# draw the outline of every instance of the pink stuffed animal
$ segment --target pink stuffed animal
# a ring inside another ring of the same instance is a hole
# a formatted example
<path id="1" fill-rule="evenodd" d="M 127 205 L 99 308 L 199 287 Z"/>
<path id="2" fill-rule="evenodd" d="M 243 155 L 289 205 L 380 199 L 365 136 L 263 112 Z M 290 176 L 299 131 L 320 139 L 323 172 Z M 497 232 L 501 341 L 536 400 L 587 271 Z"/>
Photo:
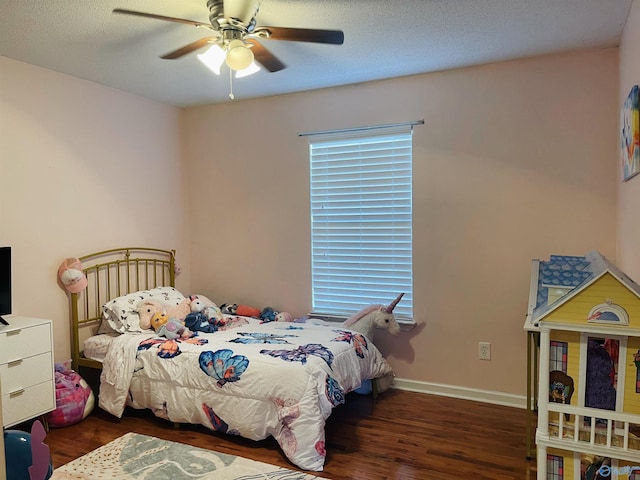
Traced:
<path id="1" fill-rule="evenodd" d="M 278 322 L 293 322 L 293 318 L 291 314 L 288 312 L 280 312 L 275 316 L 275 320 Z"/>
<path id="2" fill-rule="evenodd" d="M 174 318 L 184 322 L 185 317 L 191 312 L 190 305 L 191 301 L 187 298 L 175 306 L 170 306 L 158 301 L 152 300 L 144 300 L 139 303 L 136 308 L 139 316 L 139 324 L 142 329 L 146 330 L 151 329 L 151 319 L 155 313 L 165 313 L 170 318 Z"/>

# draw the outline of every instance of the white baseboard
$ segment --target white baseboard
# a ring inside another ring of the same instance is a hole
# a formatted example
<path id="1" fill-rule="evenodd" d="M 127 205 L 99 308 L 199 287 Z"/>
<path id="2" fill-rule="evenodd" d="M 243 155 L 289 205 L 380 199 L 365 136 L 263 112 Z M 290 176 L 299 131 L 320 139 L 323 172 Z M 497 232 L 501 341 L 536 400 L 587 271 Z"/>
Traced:
<path id="1" fill-rule="evenodd" d="M 391 388 L 402 390 L 438 395 L 506 406 L 526 409 L 526 396 L 486 390 L 448 385 L 407 379 L 395 378 Z"/>

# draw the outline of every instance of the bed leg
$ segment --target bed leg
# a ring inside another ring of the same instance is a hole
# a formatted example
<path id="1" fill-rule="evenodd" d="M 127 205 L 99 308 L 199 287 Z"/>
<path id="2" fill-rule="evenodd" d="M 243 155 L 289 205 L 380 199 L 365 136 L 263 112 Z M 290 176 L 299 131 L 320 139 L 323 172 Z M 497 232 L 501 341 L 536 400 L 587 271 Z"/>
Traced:
<path id="1" fill-rule="evenodd" d="M 377 399 L 378 395 L 378 381 L 375 377 L 374 379 L 371 379 L 372 391 L 372 397 L 373 399 Z"/>

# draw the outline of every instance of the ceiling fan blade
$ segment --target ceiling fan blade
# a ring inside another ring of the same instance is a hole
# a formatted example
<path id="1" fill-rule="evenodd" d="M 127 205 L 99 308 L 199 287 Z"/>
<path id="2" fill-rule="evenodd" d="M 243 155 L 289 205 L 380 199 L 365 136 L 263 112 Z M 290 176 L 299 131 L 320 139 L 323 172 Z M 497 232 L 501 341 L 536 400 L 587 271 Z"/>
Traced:
<path id="1" fill-rule="evenodd" d="M 270 72 L 277 72 L 287 67 L 276 57 L 260 43 L 257 40 L 248 38 L 250 39 L 245 39 L 246 43 L 250 43 L 253 45 L 251 49 L 253 53 L 255 61 L 256 61 L 262 65 Z"/>
<path id="2" fill-rule="evenodd" d="M 272 27 L 257 27 L 254 32 L 264 38 L 275 40 L 297 41 L 341 45 L 344 41 L 344 33 L 339 30 L 304 29 L 300 28 Z"/>
<path id="3" fill-rule="evenodd" d="M 176 50 L 161 56 L 162 59 L 176 59 L 188 54 L 205 46 L 216 42 L 218 38 L 211 36 L 205 37 L 182 47 Z"/>
<path id="4" fill-rule="evenodd" d="M 113 13 L 123 14 L 136 16 L 155 19 L 190 25 L 198 27 L 202 27 L 210 29 L 214 29 L 211 24 L 204 23 L 191 20 L 172 17 L 165 16 L 142 12 L 118 8 L 113 10 Z"/>

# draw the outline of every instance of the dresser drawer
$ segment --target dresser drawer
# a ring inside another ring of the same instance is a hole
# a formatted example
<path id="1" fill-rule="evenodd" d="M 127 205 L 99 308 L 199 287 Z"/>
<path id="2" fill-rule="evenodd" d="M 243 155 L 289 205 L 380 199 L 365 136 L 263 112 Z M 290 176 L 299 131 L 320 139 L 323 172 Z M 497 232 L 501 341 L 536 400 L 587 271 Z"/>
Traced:
<path id="1" fill-rule="evenodd" d="M 50 352 L 52 349 L 51 340 L 52 342 L 51 327 L 49 323 L 38 325 L 4 331 L 0 331 L 0 364 L 10 362 L 46 352 Z"/>
<path id="2" fill-rule="evenodd" d="M 41 383 L 13 393 L 2 394 L 2 414 L 4 426 L 9 427 L 43 414 L 48 413 L 56 408 L 54 383 L 50 381 Z"/>
<path id="3" fill-rule="evenodd" d="M 1 394 L 3 395 L 35 385 L 47 381 L 52 382 L 53 378 L 53 365 L 50 351 L 38 355 L 0 365 L 0 378 L 2 378 Z"/>

